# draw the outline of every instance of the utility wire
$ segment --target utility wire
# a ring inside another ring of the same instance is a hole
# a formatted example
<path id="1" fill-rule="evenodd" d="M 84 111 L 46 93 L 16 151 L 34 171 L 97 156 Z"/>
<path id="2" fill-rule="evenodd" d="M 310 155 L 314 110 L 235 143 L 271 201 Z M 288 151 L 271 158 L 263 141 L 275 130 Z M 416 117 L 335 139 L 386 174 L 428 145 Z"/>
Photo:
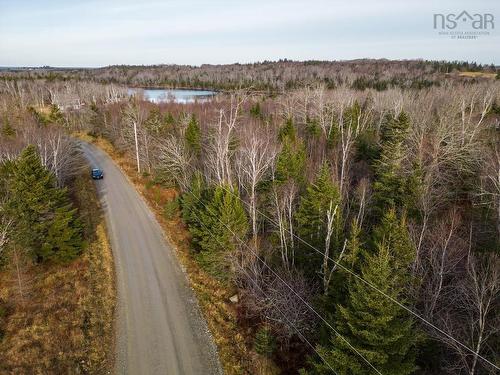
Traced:
<path id="1" fill-rule="evenodd" d="M 340 268 L 368 286 L 405 310 L 409 313 L 437 331 L 463 348 L 484 361 L 491 366 L 500 371 L 500 367 L 499 367 L 472 349 L 455 338 L 445 331 L 436 326 L 425 318 L 381 290 L 377 286 L 363 278 L 337 261 L 328 256 L 326 257 Z M 289 230 L 285 228 L 285 230 L 298 240 L 323 256 L 325 255 L 318 249 Z M 220 185 L 222 189 L 236 197 L 246 205 L 251 206 L 235 193 Z M 276 225 L 278 225 L 278 223 L 260 211 L 259 209 L 255 208 L 255 211 L 262 215 L 265 218 Z"/>
<path id="2" fill-rule="evenodd" d="M 282 310 L 278 306 L 274 305 L 274 306 L 291 327 L 292 326 L 302 340 L 306 342 L 319 357 L 329 368 L 335 375 L 339 374 L 334 370 L 330 364 L 317 350 L 314 346 L 286 316 Z M 201 220 L 199 216 L 196 213 L 192 212 L 194 215 L 208 232 L 213 239 L 223 248 L 224 246 L 220 241 L 212 232 Z M 263 289 L 258 285 L 256 281 L 252 279 L 250 279 L 255 286 L 267 297 L 268 297 Z"/>
<path id="3" fill-rule="evenodd" d="M 216 213 L 211 210 L 205 203 L 188 189 L 188 192 L 194 197 L 210 212 L 215 216 L 218 221 L 226 227 L 238 240 L 244 246 L 250 250 L 254 255 L 258 259 L 286 286 L 324 323 L 343 341 L 347 344 L 347 346 L 363 359 L 378 375 L 382 375 L 382 373 L 361 354 L 355 347 L 351 345 L 347 339 L 342 335 L 320 314 L 306 301 L 278 274 L 247 244 L 240 238 L 234 232 L 231 228 L 218 217 Z"/>

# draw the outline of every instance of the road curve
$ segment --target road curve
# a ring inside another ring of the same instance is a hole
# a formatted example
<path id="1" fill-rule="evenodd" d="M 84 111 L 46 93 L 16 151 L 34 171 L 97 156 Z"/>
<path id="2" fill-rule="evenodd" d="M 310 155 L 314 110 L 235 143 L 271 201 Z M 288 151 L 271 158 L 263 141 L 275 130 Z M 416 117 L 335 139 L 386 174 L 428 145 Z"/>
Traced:
<path id="1" fill-rule="evenodd" d="M 116 335 L 116 374 L 144 375 L 151 374 L 185 375 L 196 374 L 222 374 L 215 347 L 205 322 L 201 315 L 194 295 L 171 247 L 164 239 L 162 230 L 151 211 L 123 173 L 105 153 L 91 144 L 81 142 L 82 151 L 92 167 L 101 168 L 104 172 L 104 179 L 96 181 L 98 191 L 105 215 L 114 256 L 117 278 L 117 289 L 118 293 Z"/>

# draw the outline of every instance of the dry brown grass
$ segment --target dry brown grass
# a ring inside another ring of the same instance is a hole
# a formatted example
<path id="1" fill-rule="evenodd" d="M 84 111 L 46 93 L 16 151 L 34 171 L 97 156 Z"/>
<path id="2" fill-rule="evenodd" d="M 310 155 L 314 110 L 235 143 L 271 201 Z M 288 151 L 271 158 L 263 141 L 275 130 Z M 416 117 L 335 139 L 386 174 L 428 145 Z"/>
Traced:
<path id="1" fill-rule="evenodd" d="M 229 375 L 246 374 L 257 374 L 266 375 L 279 373 L 276 367 L 268 361 L 259 357 L 249 349 L 250 332 L 238 325 L 236 307 L 228 300 L 235 292 L 234 288 L 215 279 L 202 270 L 190 254 L 190 236 L 186 227 L 178 215 L 167 219 L 163 214 L 163 209 L 166 203 L 177 197 L 178 193 L 175 189 L 164 188 L 158 185 L 152 185 L 148 179 L 137 174 L 135 164 L 125 155 L 118 153 L 110 142 L 101 138 L 93 138 L 85 134 L 76 134 L 81 138 L 96 145 L 112 157 L 115 162 L 126 174 L 155 213 L 157 219 L 163 228 L 168 240 L 176 250 L 177 257 L 188 276 L 190 283 L 196 294 L 199 304 L 218 349 L 219 357 L 225 373 Z"/>
<path id="2" fill-rule="evenodd" d="M 86 234 L 88 245 L 81 256 L 68 264 L 36 265 L 32 264 L 26 255 L 22 256 L 20 264 L 22 287 L 22 296 L 19 289 L 16 268 L 12 261 L 0 274 L 0 308 L 5 309 L 0 322 L 4 337 L 0 341 L 0 374 L 103 374 L 110 373 L 113 363 L 113 318 L 115 302 L 114 269 L 111 250 L 109 246 L 103 221 L 98 208 L 93 183 L 87 175 L 76 180 L 77 188 L 73 194 L 77 197 L 86 227 Z"/>
<path id="3" fill-rule="evenodd" d="M 465 77 L 476 78 L 481 77 L 493 79 L 496 77 L 496 73 L 477 72 L 461 72 L 460 71 L 459 76 Z"/>

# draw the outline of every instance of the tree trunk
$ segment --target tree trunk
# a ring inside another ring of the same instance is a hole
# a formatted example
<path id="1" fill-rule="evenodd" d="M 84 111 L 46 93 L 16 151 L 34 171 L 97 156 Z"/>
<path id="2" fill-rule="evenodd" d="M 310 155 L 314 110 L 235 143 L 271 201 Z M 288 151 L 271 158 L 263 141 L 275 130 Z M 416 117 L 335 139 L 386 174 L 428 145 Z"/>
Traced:
<path id="1" fill-rule="evenodd" d="M 135 143 L 136 153 L 137 171 L 140 175 L 141 170 L 140 169 L 140 163 L 139 152 L 138 143 L 137 126 L 137 122 L 135 121 L 133 122 L 134 130 Z"/>
<path id="2" fill-rule="evenodd" d="M 19 259 L 17 247 L 14 247 L 14 260 L 16 267 L 17 280 L 18 282 L 19 293 L 22 301 L 24 301 L 24 297 L 22 285 L 21 275 L 19 263 Z"/>

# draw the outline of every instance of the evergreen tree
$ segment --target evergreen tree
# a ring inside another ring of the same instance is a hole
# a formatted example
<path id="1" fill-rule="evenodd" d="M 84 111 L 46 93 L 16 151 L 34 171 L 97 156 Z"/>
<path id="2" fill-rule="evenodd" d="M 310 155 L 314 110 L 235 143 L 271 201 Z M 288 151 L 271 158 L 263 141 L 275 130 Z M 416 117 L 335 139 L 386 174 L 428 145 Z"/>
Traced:
<path id="1" fill-rule="evenodd" d="M 314 118 L 312 119 L 308 117 L 306 121 L 306 133 L 311 140 L 318 139 L 321 133 L 321 129 L 319 125 L 318 120 Z"/>
<path id="2" fill-rule="evenodd" d="M 166 128 L 169 129 L 173 127 L 176 124 L 176 120 L 172 114 L 173 113 L 167 112 L 164 117 L 163 123 L 164 122 Z"/>
<path id="3" fill-rule="evenodd" d="M 327 137 L 326 141 L 327 141 L 326 145 L 329 150 L 333 149 L 336 143 L 337 143 L 339 130 L 338 129 L 338 124 L 336 120 L 333 120 L 332 126 L 331 126 L 327 135 Z"/>
<path id="4" fill-rule="evenodd" d="M 348 284 L 353 281 L 354 275 L 347 270 L 359 275 L 361 272 L 361 264 L 363 249 L 361 239 L 361 229 L 354 219 L 351 226 L 348 239 L 347 240 L 345 252 L 339 263 L 344 267 L 339 267 L 335 273 L 332 282 L 332 287 L 328 295 L 322 297 L 319 301 L 319 305 L 328 321 L 334 321 L 338 306 L 345 304 L 347 300 L 348 292 Z M 331 328 L 327 324 L 322 324 L 319 331 L 319 343 L 328 345 L 331 333 Z"/>
<path id="5" fill-rule="evenodd" d="M 382 125 L 381 130 L 381 142 L 383 146 L 386 145 L 396 147 L 400 146 L 405 139 L 409 125 L 410 120 L 407 114 L 402 110 L 397 117 L 391 114 L 387 115 Z"/>
<path id="6" fill-rule="evenodd" d="M 392 265 L 393 267 L 398 269 L 403 274 L 409 274 L 408 268 L 415 258 L 415 250 L 407 229 L 406 220 L 404 215 L 402 219 L 398 219 L 396 211 L 394 209 L 390 209 L 385 214 L 382 219 L 380 224 L 375 228 L 372 235 L 374 247 L 376 249 L 379 243 L 385 243 L 390 250 L 394 261 Z"/>
<path id="7" fill-rule="evenodd" d="M 8 198 L 9 190 L 9 184 L 11 177 L 12 179 L 15 164 L 14 161 L 6 161 L 2 163 L 0 163 L 0 197 L 4 198 Z"/>
<path id="8" fill-rule="evenodd" d="M 254 342 L 254 348 L 257 353 L 266 357 L 271 357 L 273 353 L 276 348 L 276 340 L 272 333 L 268 327 L 264 326 L 264 327 L 259 328 L 256 334 Z"/>
<path id="9" fill-rule="evenodd" d="M 102 135 L 102 129 L 105 123 L 105 113 L 102 111 L 100 109 L 95 102 L 92 102 L 90 106 L 90 110 L 88 122 L 90 129 L 89 134 L 96 137 Z"/>
<path id="10" fill-rule="evenodd" d="M 381 150 L 379 159 L 375 162 L 375 180 L 373 184 L 373 202 L 374 212 L 377 216 L 381 217 L 387 209 L 392 207 L 401 208 L 407 208 L 409 192 L 408 189 L 409 182 L 407 176 L 403 175 L 403 171 L 402 164 L 404 156 L 404 152 L 403 145 L 409 124 L 409 117 L 402 111 L 397 118 L 391 115 L 387 117 L 382 128 L 381 139 Z"/>
<path id="11" fill-rule="evenodd" d="M 10 123 L 9 119 L 6 116 L 4 119 L 2 128 L 0 133 L 2 137 L 7 138 L 11 138 L 15 136 L 16 135 L 16 131 L 15 130 Z"/>
<path id="12" fill-rule="evenodd" d="M 360 124 L 359 125 L 360 118 L 361 120 L 362 109 L 358 101 L 356 100 L 353 104 L 353 105 L 347 108 L 344 114 L 344 126 L 350 127 L 356 130 L 358 129 Z"/>
<path id="13" fill-rule="evenodd" d="M 193 114 L 186 129 L 185 135 L 185 139 L 188 147 L 194 154 L 199 154 L 201 150 L 201 130 L 198 122 L 194 114 Z"/>
<path id="14" fill-rule="evenodd" d="M 361 229 L 354 219 L 350 229 L 349 238 L 348 237 L 346 252 L 341 262 L 346 268 L 352 271 L 358 275 L 360 270 L 360 265 L 359 263 L 362 256 L 362 245 L 360 237 L 361 237 Z M 352 274 L 346 274 L 346 276 L 349 280 L 353 277 Z M 340 270 L 342 272 L 346 271 Z"/>
<path id="15" fill-rule="evenodd" d="M 64 122 L 64 117 L 61 111 L 57 105 L 53 104 L 50 107 L 50 112 L 47 120 L 51 123 L 63 124 Z"/>
<path id="16" fill-rule="evenodd" d="M 149 132 L 157 135 L 161 133 L 164 129 L 164 124 L 162 123 L 162 119 L 161 114 L 159 109 L 155 107 L 156 108 L 152 109 L 145 123 L 145 126 L 148 131 Z"/>
<path id="17" fill-rule="evenodd" d="M 295 143 L 297 140 L 296 130 L 292 118 L 290 118 L 286 120 L 284 125 L 279 129 L 278 137 L 281 142 L 285 142 L 286 139 L 292 143 Z"/>
<path id="18" fill-rule="evenodd" d="M 195 172 L 190 185 L 189 191 L 183 193 L 181 200 L 182 218 L 188 227 L 191 233 L 194 233 L 200 230 L 202 224 L 200 220 L 201 213 L 204 209 L 203 202 L 206 194 L 205 183 L 202 176 L 199 172 Z M 194 246 L 197 247 L 198 237 L 193 235 L 192 241 Z"/>
<path id="19" fill-rule="evenodd" d="M 253 117 L 257 118 L 261 118 L 262 119 L 263 117 L 260 104 L 261 103 L 257 102 L 250 108 L 250 113 Z"/>
<path id="20" fill-rule="evenodd" d="M 300 185 L 303 185 L 305 176 L 305 165 L 306 157 L 305 148 L 301 142 L 292 143 L 289 139 L 285 139 L 283 145 L 282 149 L 277 158 L 276 165 L 276 180 L 279 182 L 285 182 L 292 179 Z"/>
<path id="21" fill-rule="evenodd" d="M 330 241 L 328 250 L 330 258 L 334 258 L 336 252 L 340 251 L 342 231 L 342 213 L 340 205 L 340 194 L 337 186 L 333 183 L 328 165 L 325 162 L 322 166 L 314 182 L 308 187 L 300 202 L 299 208 L 296 214 L 298 236 L 307 242 L 323 253 L 328 249 L 325 248 L 328 228 L 328 214 L 333 215 L 333 232 L 330 237 Z M 297 265 L 309 276 L 317 275 L 321 269 L 323 258 L 318 252 L 303 244 L 297 254 Z"/>
<path id="22" fill-rule="evenodd" d="M 195 241 L 200 249 L 197 259 L 204 268 L 213 275 L 217 277 L 223 278 L 227 277 L 228 264 L 228 255 L 233 254 L 240 244 L 240 240 L 244 240 L 249 228 L 248 220 L 240 199 L 237 197 L 238 191 L 229 192 L 230 187 L 224 187 L 218 186 L 214 190 L 210 200 L 199 212 L 199 223 L 190 227 L 191 232 Z"/>
<path id="23" fill-rule="evenodd" d="M 332 332 L 329 343 L 318 348 L 319 352 L 338 374 L 361 375 L 373 373 L 373 369 L 354 351 L 353 347 L 376 368 L 383 374 L 406 375 L 415 371 L 415 354 L 416 334 L 411 316 L 402 308 L 357 278 L 348 278 L 348 298 L 346 303 L 339 307 L 336 316 L 337 329 L 344 339 Z M 393 226 L 394 210 L 384 220 L 380 228 L 379 234 L 389 225 L 389 234 L 377 239 L 375 243 L 376 249 L 372 254 L 364 252 L 364 260 L 361 270 L 362 278 L 389 296 L 403 303 L 409 303 L 405 294 L 408 279 L 406 269 L 411 261 L 409 256 L 400 257 L 401 253 L 412 253 L 408 248 L 403 251 L 400 239 L 405 237 L 405 234 L 395 233 L 402 230 L 400 225 Z M 332 373 L 329 367 L 322 361 L 313 362 L 311 373 L 320 374 Z"/>
<path id="24" fill-rule="evenodd" d="M 42 126 L 46 126 L 50 121 L 49 117 L 36 110 L 33 106 L 29 106 L 31 107 L 28 107 L 28 111 L 33 115 L 33 117 L 38 124 Z"/>
<path id="25" fill-rule="evenodd" d="M 64 261 L 69 261 L 77 257 L 81 251 L 82 243 L 82 228 L 81 224 L 77 218 L 77 209 L 72 207 L 72 205 L 67 198 L 65 194 L 61 194 L 59 205 L 55 210 L 53 219 L 48 226 L 45 240 L 40 250 L 40 256 L 43 260 Z"/>
<path id="26" fill-rule="evenodd" d="M 30 251 L 34 259 L 39 262 L 48 260 L 61 261 L 72 259 L 81 251 L 82 243 L 82 228 L 75 211 L 69 201 L 66 189 L 57 189 L 55 177 L 42 165 L 35 146 L 28 146 L 22 153 L 14 167 L 12 179 L 9 184 L 9 192 L 11 196 L 9 207 L 12 214 L 16 219 L 15 237 L 17 243 Z"/>

